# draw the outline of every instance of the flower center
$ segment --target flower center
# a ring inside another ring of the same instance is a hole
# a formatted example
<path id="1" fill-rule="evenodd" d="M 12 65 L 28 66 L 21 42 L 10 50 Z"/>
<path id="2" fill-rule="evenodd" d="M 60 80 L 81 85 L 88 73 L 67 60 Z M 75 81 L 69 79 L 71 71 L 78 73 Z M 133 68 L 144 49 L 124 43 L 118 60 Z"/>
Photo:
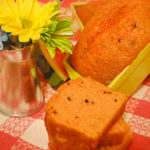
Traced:
<path id="1" fill-rule="evenodd" d="M 22 25 L 22 28 L 27 28 L 31 27 L 32 23 L 30 20 L 26 19 L 22 19 L 21 21 Z"/>

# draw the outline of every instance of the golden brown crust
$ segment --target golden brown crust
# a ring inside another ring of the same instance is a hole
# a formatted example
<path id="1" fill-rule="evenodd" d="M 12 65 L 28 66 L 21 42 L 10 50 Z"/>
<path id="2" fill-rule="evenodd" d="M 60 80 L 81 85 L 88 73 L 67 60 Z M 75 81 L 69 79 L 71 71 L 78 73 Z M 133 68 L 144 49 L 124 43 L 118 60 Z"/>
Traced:
<path id="1" fill-rule="evenodd" d="M 85 27 L 86 24 L 95 13 L 95 11 L 99 9 L 100 6 L 101 8 L 104 4 L 104 7 L 108 2 L 108 0 L 91 0 L 93 1 L 89 1 L 86 5 L 79 5 L 75 7 L 76 11 L 76 12 L 78 16 L 82 22 Z"/>
<path id="2" fill-rule="evenodd" d="M 132 61 L 136 58 L 139 53 L 150 41 L 150 32 L 149 28 L 150 24 L 150 10 L 149 8 L 150 4 L 150 0 L 134 0 L 130 1 L 126 0 L 124 2 L 120 0 L 115 0 L 117 1 L 110 0 L 107 4 L 102 6 L 87 23 L 84 30 L 81 34 L 77 44 L 72 55 L 71 62 L 74 68 L 83 76 L 90 76 L 104 84 L 107 85 L 127 66 L 132 63 Z"/>

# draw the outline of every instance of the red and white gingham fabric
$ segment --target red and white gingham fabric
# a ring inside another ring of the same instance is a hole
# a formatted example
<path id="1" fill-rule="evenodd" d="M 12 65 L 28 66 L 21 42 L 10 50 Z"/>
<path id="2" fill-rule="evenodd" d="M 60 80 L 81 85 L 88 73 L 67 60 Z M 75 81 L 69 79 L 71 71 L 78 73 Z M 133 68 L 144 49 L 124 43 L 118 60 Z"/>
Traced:
<path id="1" fill-rule="evenodd" d="M 5 115 L 0 114 L 0 150 L 48 150 L 48 138 L 46 130 L 44 125 L 45 107 L 45 105 L 40 111 L 28 117 L 16 118 L 4 116 Z M 132 144 L 129 148 L 129 150 L 150 150 L 150 77 L 148 77 L 129 100 L 126 107 L 126 119 L 130 124 L 132 128 L 132 130 L 134 134 L 134 140 Z M 46 103 L 55 92 L 50 86 L 50 85 L 43 80 L 42 81 L 42 89 Z M 63 10 L 68 6 L 69 6 L 71 2 L 76 1 L 82 1 L 80 0 L 64 0 L 62 4 L 62 10 Z M 70 9 L 68 12 L 68 16 L 72 16 Z M 47 0 L 40 0 L 42 3 L 49 1 Z"/>

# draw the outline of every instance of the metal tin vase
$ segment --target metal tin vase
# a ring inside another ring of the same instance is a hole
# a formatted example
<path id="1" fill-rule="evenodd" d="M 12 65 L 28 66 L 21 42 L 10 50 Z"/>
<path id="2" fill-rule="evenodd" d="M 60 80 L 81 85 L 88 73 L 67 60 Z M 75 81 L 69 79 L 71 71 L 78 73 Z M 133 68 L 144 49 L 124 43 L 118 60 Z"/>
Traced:
<path id="1" fill-rule="evenodd" d="M 37 71 L 35 58 L 34 56 L 34 52 L 37 46 L 33 45 L 27 47 L 11 51 L 5 50 L 0 51 L 0 112 L 5 114 L 9 116 L 17 116 L 15 117 L 27 116 L 37 111 L 43 106 L 44 102 L 43 96 L 41 91 L 40 82 Z"/>

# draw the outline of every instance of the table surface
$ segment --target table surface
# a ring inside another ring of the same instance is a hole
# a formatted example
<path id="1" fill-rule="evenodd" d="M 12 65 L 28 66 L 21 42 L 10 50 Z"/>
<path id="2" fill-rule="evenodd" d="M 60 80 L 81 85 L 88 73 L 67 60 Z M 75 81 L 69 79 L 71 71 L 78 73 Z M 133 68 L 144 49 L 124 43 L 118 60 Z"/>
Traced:
<path id="1" fill-rule="evenodd" d="M 36 113 L 28 117 L 16 118 L 5 116 L 1 114 L 0 115 L 0 150 L 48 150 L 48 138 L 46 130 L 44 124 L 45 109 L 45 105 L 44 105 L 42 109 Z M 150 77 L 147 77 L 147 78 L 128 101 L 126 108 L 126 121 L 130 123 L 132 130 L 134 134 L 134 140 L 132 144 L 129 148 L 128 150 L 150 150 Z M 42 89 L 45 100 L 45 104 L 46 103 L 55 92 L 46 81 L 42 80 Z M 67 6 L 69 6 L 71 2 L 80 1 L 78 0 L 64 0 L 62 3 L 62 8 L 60 9 L 64 10 Z M 69 10 L 67 14 L 68 16 L 72 17 L 72 14 L 70 10 Z M 43 3 L 49 1 L 47 0 L 39 0 Z M 72 41 L 75 42 L 75 40 Z"/>

